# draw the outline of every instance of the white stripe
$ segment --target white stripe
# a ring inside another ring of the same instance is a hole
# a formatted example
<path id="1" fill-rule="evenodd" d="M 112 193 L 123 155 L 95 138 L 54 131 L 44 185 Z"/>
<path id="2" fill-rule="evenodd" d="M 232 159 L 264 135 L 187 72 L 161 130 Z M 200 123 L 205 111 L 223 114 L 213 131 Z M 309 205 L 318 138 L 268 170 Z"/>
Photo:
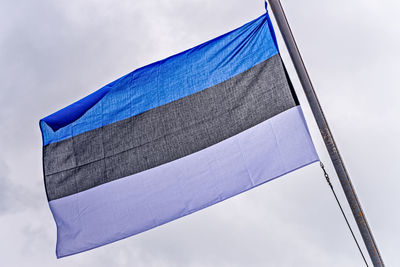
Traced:
<path id="1" fill-rule="evenodd" d="M 288 110 L 243 132 L 210 147 L 182 158 L 137 174 L 116 180 L 73 195 L 51 201 L 50 206 L 57 224 L 58 235 L 57 246 L 57 256 L 62 257 L 97 247 L 144 231 L 204 208 L 318 160 L 317 155 L 310 136 L 300 106 Z"/>

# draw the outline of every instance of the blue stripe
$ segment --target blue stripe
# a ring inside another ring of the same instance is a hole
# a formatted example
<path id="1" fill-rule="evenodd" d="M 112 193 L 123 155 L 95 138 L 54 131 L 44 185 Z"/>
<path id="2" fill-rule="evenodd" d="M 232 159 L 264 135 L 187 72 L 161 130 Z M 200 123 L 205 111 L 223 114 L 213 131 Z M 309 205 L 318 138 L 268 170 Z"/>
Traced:
<path id="1" fill-rule="evenodd" d="M 71 137 L 142 113 L 146 111 L 192 94 L 222 82 L 238 74 L 271 57 L 279 52 L 277 47 L 274 33 L 269 21 L 268 12 L 258 18 L 230 32 L 198 46 L 168 58 L 138 69 L 122 77 L 83 99 L 41 120 L 40 125 L 42 132 L 44 145 L 66 139 Z"/>

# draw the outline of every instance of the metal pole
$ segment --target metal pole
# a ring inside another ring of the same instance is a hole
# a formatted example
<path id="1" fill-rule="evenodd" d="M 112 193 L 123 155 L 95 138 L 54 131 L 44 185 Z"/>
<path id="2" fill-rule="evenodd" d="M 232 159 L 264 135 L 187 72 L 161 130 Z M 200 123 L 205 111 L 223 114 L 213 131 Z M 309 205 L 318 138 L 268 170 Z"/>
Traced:
<path id="1" fill-rule="evenodd" d="M 321 107 L 307 71 L 294 38 L 283 9 L 280 0 L 269 0 L 273 12 L 279 28 L 286 45 L 304 91 L 320 131 L 341 184 L 364 242 L 374 266 L 384 266 L 383 260 L 381 256 L 362 208 L 350 179 L 336 145 Z"/>

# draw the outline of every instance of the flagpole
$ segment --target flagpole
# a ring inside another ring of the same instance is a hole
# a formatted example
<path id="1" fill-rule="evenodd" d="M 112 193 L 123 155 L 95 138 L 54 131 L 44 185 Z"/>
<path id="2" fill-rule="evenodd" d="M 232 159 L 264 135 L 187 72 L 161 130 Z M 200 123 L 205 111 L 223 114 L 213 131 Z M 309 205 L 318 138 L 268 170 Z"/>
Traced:
<path id="1" fill-rule="evenodd" d="M 380 254 L 376 243 L 351 181 L 338 150 L 316 94 L 296 43 L 282 6 L 279 0 L 269 0 L 270 5 L 279 28 L 286 45 L 294 66 L 310 106 L 326 146 L 340 182 L 348 202 L 351 208 L 354 217 L 364 242 L 374 266 L 384 266 L 383 260 Z"/>

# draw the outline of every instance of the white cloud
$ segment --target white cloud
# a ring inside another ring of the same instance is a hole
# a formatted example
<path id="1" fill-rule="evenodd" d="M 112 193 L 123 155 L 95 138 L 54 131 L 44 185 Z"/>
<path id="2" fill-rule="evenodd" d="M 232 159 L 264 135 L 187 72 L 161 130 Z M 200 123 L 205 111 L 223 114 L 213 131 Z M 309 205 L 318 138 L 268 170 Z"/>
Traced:
<path id="1" fill-rule="evenodd" d="M 134 237 L 89 252 L 59 260 L 55 259 L 55 226 L 46 201 L 41 166 L 41 142 L 38 120 L 136 68 L 193 46 L 239 26 L 263 13 L 264 4 L 261 0 L 243 1 L 180 0 L 168 1 L 113 1 L 103 0 L 54 2 L 49 0 L 32 1 L 24 0 L 9 0 L 0 3 L 0 78 L 2 82 L 0 94 L 0 126 L 0 158 L 5 163 L 0 166 L 0 248 L 3 266 L 245 266 L 357 266 L 363 263 L 317 165 L 310 166 L 205 210 Z M 400 200 L 397 165 L 400 159 L 398 114 L 400 114 L 398 80 L 399 17 L 400 4 L 395 1 L 300 1 L 288 0 L 283 3 L 321 101 L 387 264 L 391 266 L 398 265 L 396 239 L 399 233 L 400 216 L 394 212 Z M 344 204 L 344 198 L 307 105 L 303 104 L 315 143 Z M 284 48 L 280 39 L 282 51 L 302 102 L 306 103 Z"/>

